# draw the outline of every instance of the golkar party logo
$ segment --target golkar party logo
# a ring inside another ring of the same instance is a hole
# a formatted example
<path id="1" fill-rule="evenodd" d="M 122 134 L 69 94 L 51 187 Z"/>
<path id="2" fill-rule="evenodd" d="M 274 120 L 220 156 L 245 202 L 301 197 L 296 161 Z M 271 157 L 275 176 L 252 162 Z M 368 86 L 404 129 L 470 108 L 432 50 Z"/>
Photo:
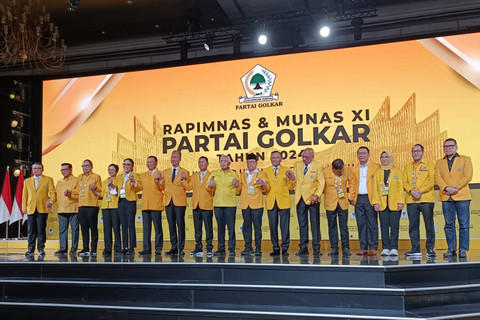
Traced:
<path id="1" fill-rule="evenodd" d="M 240 96 L 239 101 L 241 103 L 259 102 L 276 100 L 280 99 L 278 93 L 273 94 L 271 93 L 275 82 L 276 74 L 268 70 L 260 65 L 257 65 L 241 78 L 241 81 L 245 91 L 246 95 L 245 97 Z"/>

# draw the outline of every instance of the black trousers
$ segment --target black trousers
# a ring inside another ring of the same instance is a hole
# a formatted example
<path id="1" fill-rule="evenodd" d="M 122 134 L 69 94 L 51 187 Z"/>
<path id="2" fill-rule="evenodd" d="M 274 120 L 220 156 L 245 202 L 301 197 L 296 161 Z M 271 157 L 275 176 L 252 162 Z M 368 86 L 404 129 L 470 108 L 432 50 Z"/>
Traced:
<path id="1" fill-rule="evenodd" d="M 112 229 L 115 240 L 115 244 L 114 247 L 116 252 L 121 252 L 121 243 L 120 220 L 119 213 L 118 209 L 102 209 L 103 222 L 104 228 L 104 237 L 105 251 L 112 252 L 112 244 L 113 240 L 112 235 Z"/>
<path id="2" fill-rule="evenodd" d="M 426 230 L 426 250 L 433 250 L 435 245 L 434 215 L 434 203 L 414 203 L 407 205 L 407 211 L 409 218 L 409 234 L 411 241 L 412 247 L 412 251 L 416 252 L 420 252 L 420 234 L 419 230 L 420 218 L 420 212 L 422 213 Z"/>
<path id="3" fill-rule="evenodd" d="M 355 214 L 357 223 L 358 231 L 358 236 L 360 244 L 360 249 L 365 250 L 372 249 L 377 250 L 378 246 L 378 223 L 377 212 L 373 208 L 368 198 L 368 195 L 358 195 L 357 202 L 355 205 Z"/>
<path id="4" fill-rule="evenodd" d="M 281 246 L 283 251 L 288 251 L 289 247 L 290 239 L 290 208 L 286 209 L 279 209 L 276 201 L 272 210 L 268 210 L 269 227 L 270 231 L 272 245 L 274 251 L 279 251 L 280 249 L 278 231 L 278 224 L 280 219 L 280 228 L 282 239 L 282 244 Z"/>
<path id="5" fill-rule="evenodd" d="M 217 222 L 218 230 L 217 228 L 218 236 L 218 251 L 225 251 L 225 227 L 227 227 L 229 236 L 228 247 L 229 251 L 231 252 L 235 251 L 236 243 L 235 227 L 235 223 L 236 207 L 215 207 L 214 211 Z"/>
<path id="6" fill-rule="evenodd" d="M 142 210 L 143 230 L 143 251 L 151 251 L 151 231 L 152 221 L 154 226 L 155 234 L 155 251 L 158 252 L 163 249 L 163 230 L 161 222 L 161 211 L 153 210 Z"/>
<path id="7" fill-rule="evenodd" d="M 310 217 L 311 228 L 312 234 L 312 247 L 314 251 L 320 250 L 320 243 L 321 239 L 320 228 L 320 220 L 319 205 L 318 203 L 309 205 L 304 202 L 302 197 L 297 204 L 297 213 L 298 221 L 300 232 L 300 250 L 307 250 L 308 240 L 308 217 Z"/>
<path id="8" fill-rule="evenodd" d="M 91 252 L 97 252 L 98 236 L 98 217 L 99 207 L 89 206 L 83 206 L 78 208 L 78 212 L 82 235 L 83 250 L 90 251 L 89 247 L 90 233 L 91 235 Z"/>
<path id="9" fill-rule="evenodd" d="M 252 244 L 252 223 L 254 228 L 255 236 L 255 249 L 257 252 L 261 252 L 262 234 L 262 226 L 263 208 L 253 209 L 249 208 L 243 209 L 242 212 L 244 222 L 243 223 L 242 231 L 245 243 L 245 249 L 248 251 L 253 251 Z"/>
<path id="10" fill-rule="evenodd" d="M 37 248 L 39 252 L 44 250 L 45 246 L 46 238 L 46 225 L 48 214 L 38 213 L 37 209 L 33 214 L 27 216 L 28 234 L 28 252 L 34 252 L 37 243 Z"/>
<path id="11" fill-rule="evenodd" d="M 120 198 L 118 204 L 118 209 L 120 221 L 122 235 L 123 245 L 123 249 L 127 249 L 133 250 L 136 246 L 136 230 L 135 225 L 136 205 L 136 201 L 129 201 L 124 198 Z"/>
<path id="12" fill-rule="evenodd" d="M 193 210 L 193 218 L 195 234 L 196 248 L 201 249 L 203 248 L 202 241 L 202 224 L 205 226 L 206 246 L 207 251 L 210 252 L 213 250 L 213 210 L 203 210 L 198 207 Z"/>
<path id="13" fill-rule="evenodd" d="M 383 249 L 398 249 L 399 227 L 399 223 L 400 219 L 401 211 L 392 211 L 387 208 L 387 209 L 379 213 L 380 218 L 380 222 L 382 241 L 382 245 Z"/>
<path id="14" fill-rule="evenodd" d="M 76 251 L 78 247 L 79 235 L 79 228 L 78 213 L 58 213 L 59 230 L 59 234 L 60 250 L 64 251 L 68 250 L 68 229 L 69 223 L 71 227 L 72 243 L 72 251 Z"/>
<path id="15" fill-rule="evenodd" d="M 175 206 L 172 199 L 166 208 L 165 207 L 167 219 L 169 225 L 170 239 L 171 244 L 173 249 L 177 248 L 180 253 L 184 250 L 185 240 L 185 216 L 186 206 Z"/>
<path id="16" fill-rule="evenodd" d="M 348 209 L 342 209 L 338 203 L 336 210 L 332 211 L 327 210 L 326 212 L 327 216 L 329 237 L 330 243 L 332 249 L 338 249 L 338 240 L 339 242 L 337 223 L 337 216 L 338 218 L 338 226 L 340 230 L 341 240 L 343 249 L 349 249 L 349 241 L 348 218 Z"/>

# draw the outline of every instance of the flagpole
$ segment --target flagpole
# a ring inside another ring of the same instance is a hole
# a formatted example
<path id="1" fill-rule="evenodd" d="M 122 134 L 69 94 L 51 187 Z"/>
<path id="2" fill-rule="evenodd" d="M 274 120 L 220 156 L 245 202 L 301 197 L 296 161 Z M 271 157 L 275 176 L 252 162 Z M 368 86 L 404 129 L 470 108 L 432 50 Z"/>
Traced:
<path id="1" fill-rule="evenodd" d="M 8 241 L 8 233 L 9 225 L 9 221 L 10 220 L 6 221 L 6 238 Z M 7 166 L 7 172 L 9 172 L 9 166 Z"/>

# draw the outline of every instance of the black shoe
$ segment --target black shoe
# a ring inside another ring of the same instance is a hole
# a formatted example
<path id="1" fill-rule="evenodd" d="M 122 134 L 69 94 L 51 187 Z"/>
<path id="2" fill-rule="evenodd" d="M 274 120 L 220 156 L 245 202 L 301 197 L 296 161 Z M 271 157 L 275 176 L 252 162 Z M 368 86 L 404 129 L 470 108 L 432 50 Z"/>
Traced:
<path id="1" fill-rule="evenodd" d="M 180 256 L 184 256 L 185 255 L 184 251 L 181 251 L 177 254 Z"/>
<path id="2" fill-rule="evenodd" d="M 155 253 L 155 255 L 161 255 L 162 254 L 162 250 L 160 249 L 161 250 L 156 250 Z"/>
<path id="3" fill-rule="evenodd" d="M 417 257 L 415 256 L 421 257 L 422 255 L 422 253 L 420 252 L 411 250 L 411 251 L 405 253 L 405 254 L 408 258 L 409 256 L 413 257 Z"/>
<path id="4" fill-rule="evenodd" d="M 234 251 L 229 251 L 229 257 L 235 257 L 235 251 L 233 250 Z"/>
<path id="5" fill-rule="evenodd" d="M 458 257 L 463 259 L 468 257 L 467 256 L 467 255 L 465 250 L 460 250 L 458 256 Z"/>
<path id="6" fill-rule="evenodd" d="M 304 250 L 299 250 L 296 254 L 296 256 L 304 256 L 309 254 L 308 250 L 306 249 Z"/>
<path id="7" fill-rule="evenodd" d="M 45 251 L 44 250 L 40 250 L 38 254 L 39 258 L 41 256 L 45 256 Z"/>
<path id="8" fill-rule="evenodd" d="M 316 256 L 322 256 L 322 252 L 321 254 L 320 250 L 314 250 L 313 255 Z"/>
<path id="9" fill-rule="evenodd" d="M 214 252 L 213 256 L 214 255 L 216 257 L 222 257 L 226 255 L 225 251 L 223 249 L 222 251 L 218 251 Z"/>
<path id="10" fill-rule="evenodd" d="M 456 257 L 456 251 L 454 250 L 449 250 L 445 253 L 444 254 L 444 258 L 449 258 Z"/>
<path id="11" fill-rule="evenodd" d="M 128 249 L 127 251 L 127 255 L 132 256 L 134 255 L 134 249 Z"/>
<path id="12" fill-rule="evenodd" d="M 254 254 L 254 255 L 258 257 L 261 256 L 262 256 L 262 252 L 258 250 L 256 250 Z"/>
<path id="13" fill-rule="evenodd" d="M 349 248 L 344 248 L 342 249 L 343 255 L 344 257 L 351 256 L 351 253 Z"/>
<path id="14" fill-rule="evenodd" d="M 207 250 L 207 257 L 212 257 L 213 255 L 213 254 L 212 250 Z"/>
<path id="15" fill-rule="evenodd" d="M 178 254 L 178 250 L 177 248 L 173 248 L 165 253 L 168 255 L 174 255 Z"/>
<path id="16" fill-rule="evenodd" d="M 77 254 L 80 256 L 89 256 L 89 251 L 84 249 L 82 250 Z"/>
<path id="17" fill-rule="evenodd" d="M 196 247 L 190 254 L 191 256 L 200 255 L 200 252 L 203 256 L 203 249 L 199 247 Z"/>
<path id="18" fill-rule="evenodd" d="M 94 257 L 98 256 L 97 255 L 97 252 L 95 251 L 91 251 L 89 254 L 89 256 Z"/>
<path id="19" fill-rule="evenodd" d="M 112 250 L 103 250 L 103 255 L 106 256 L 110 256 L 112 252 L 110 251 Z"/>
<path id="20" fill-rule="evenodd" d="M 140 253 L 138 254 L 143 255 L 150 255 L 151 253 L 151 251 L 149 250 L 143 250 L 138 252 Z"/>
<path id="21" fill-rule="evenodd" d="M 427 257 L 432 257 L 430 258 L 435 257 L 436 257 L 436 255 L 435 251 L 431 250 L 427 250 Z"/>
<path id="22" fill-rule="evenodd" d="M 280 256 L 280 251 L 279 250 L 275 250 L 271 252 L 270 251 L 270 256 Z"/>
<path id="23" fill-rule="evenodd" d="M 57 256 L 62 256 L 67 254 L 67 250 L 59 250 L 55 252 L 54 255 Z"/>
<path id="24" fill-rule="evenodd" d="M 27 251 L 25 254 L 26 257 L 33 256 L 34 255 L 34 251 Z"/>
<path id="25" fill-rule="evenodd" d="M 77 249 L 71 249 L 69 252 L 70 255 L 76 255 L 77 253 Z"/>
<path id="26" fill-rule="evenodd" d="M 281 251 L 282 256 L 288 256 L 289 255 L 288 250 L 287 248 L 287 250 L 283 249 L 282 248 L 282 253 Z"/>
<path id="27" fill-rule="evenodd" d="M 121 250 L 121 254 L 127 254 L 128 253 L 128 249 L 126 248 L 125 248 Z"/>
<path id="28" fill-rule="evenodd" d="M 328 254 L 328 256 L 338 256 L 339 252 L 338 248 L 334 248 L 336 249 L 331 249 L 331 250 Z M 314 254 L 315 256 L 315 251 Z"/>
<path id="29" fill-rule="evenodd" d="M 253 249 L 246 249 L 242 251 L 241 254 L 243 256 L 250 255 L 254 253 Z"/>

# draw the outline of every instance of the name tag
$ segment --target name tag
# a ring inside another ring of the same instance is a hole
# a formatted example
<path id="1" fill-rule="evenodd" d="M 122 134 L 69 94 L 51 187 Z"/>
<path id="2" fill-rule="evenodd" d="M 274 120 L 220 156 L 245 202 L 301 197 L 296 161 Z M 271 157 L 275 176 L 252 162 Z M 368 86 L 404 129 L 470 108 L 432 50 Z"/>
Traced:
<path id="1" fill-rule="evenodd" d="M 254 193 L 254 188 L 256 187 L 252 186 L 248 186 L 248 193 L 249 195 L 253 195 Z"/>
<path id="2" fill-rule="evenodd" d="M 389 187 L 382 187 L 382 195 L 384 196 L 388 195 L 389 191 Z"/>
<path id="3" fill-rule="evenodd" d="M 82 189 L 81 188 L 79 196 L 82 197 L 86 196 L 85 195 L 85 191 L 86 190 Z"/>
<path id="4" fill-rule="evenodd" d="M 417 180 L 415 179 L 413 180 L 412 181 L 412 189 L 416 188 L 416 186 Z"/>
<path id="5" fill-rule="evenodd" d="M 108 203 L 112 201 L 111 196 L 112 195 L 108 194 L 106 196 L 106 202 Z"/>
<path id="6" fill-rule="evenodd" d="M 338 189 L 337 192 L 339 198 L 344 198 L 345 196 L 343 189 Z"/>

